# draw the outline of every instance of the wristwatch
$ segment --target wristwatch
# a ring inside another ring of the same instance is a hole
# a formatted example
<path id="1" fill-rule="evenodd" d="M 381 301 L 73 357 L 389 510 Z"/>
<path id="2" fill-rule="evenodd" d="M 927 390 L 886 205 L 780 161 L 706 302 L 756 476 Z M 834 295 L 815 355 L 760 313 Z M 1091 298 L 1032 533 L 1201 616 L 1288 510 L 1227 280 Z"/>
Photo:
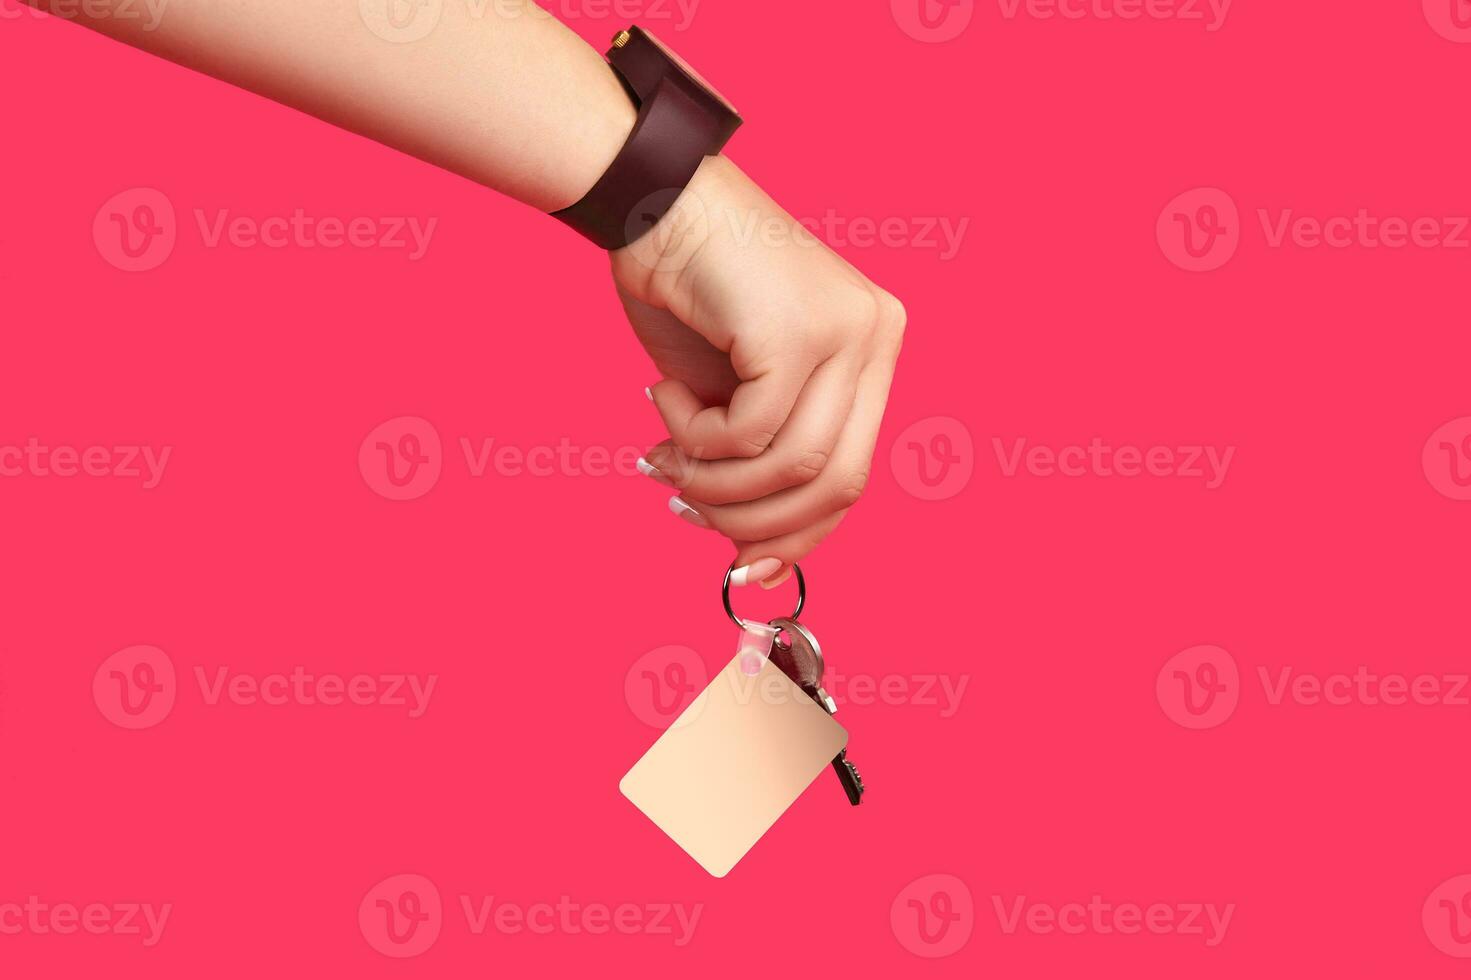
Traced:
<path id="1" fill-rule="evenodd" d="M 733 107 L 689 65 L 648 31 L 635 26 L 616 35 L 606 57 L 639 111 L 632 133 L 607 170 L 583 199 L 553 215 L 608 251 L 621 248 L 651 229 L 673 204 L 707 156 L 719 153 L 743 121 Z"/>

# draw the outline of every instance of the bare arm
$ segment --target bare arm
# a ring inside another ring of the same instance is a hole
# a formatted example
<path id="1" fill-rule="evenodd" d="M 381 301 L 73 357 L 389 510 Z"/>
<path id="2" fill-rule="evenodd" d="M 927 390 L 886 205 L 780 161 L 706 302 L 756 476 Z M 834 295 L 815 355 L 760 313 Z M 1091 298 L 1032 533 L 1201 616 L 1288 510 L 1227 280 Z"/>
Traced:
<path id="1" fill-rule="evenodd" d="M 651 448 L 640 469 L 677 491 L 668 508 L 691 524 L 719 532 L 734 542 L 743 568 L 733 582 L 774 584 L 838 525 L 863 491 L 904 329 L 903 306 L 804 230 L 726 157 L 707 157 L 671 211 L 648 233 L 610 256 L 613 278 L 628 318 L 662 377 L 650 391 L 671 438 Z M 408 152 L 550 212 L 580 200 L 616 157 L 635 121 L 634 107 L 599 54 L 530 0 L 434 3 L 429 12 L 399 0 L 162 0 L 156 24 L 137 16 L 137 0 L 66 0 L 88 27 Z M 41 10 L 61 0 L 26 0 Z"/>
<path id="2" fill-rule="evenodd" d="M 420 37 L 368 12 L 367 8 L 393 9 L 398 0 L 360 6 L 357 0 L 167 0 L 156 9 L 156 18 L 142 15 L 137 0 L 92 0 L 64 7 L 70 19 L 129 44 L 252 91 L 397 148 L 507 194 L 543 211 L 554 211 L 581 198 L 613 160 L 634 124 L 635 109 L 598 53 L 531 0 L 487 0 L 482 4 L 445 3 L 428 33 Z M 46 11 L 54 0 L 27 0 L 33 6 Z"/>

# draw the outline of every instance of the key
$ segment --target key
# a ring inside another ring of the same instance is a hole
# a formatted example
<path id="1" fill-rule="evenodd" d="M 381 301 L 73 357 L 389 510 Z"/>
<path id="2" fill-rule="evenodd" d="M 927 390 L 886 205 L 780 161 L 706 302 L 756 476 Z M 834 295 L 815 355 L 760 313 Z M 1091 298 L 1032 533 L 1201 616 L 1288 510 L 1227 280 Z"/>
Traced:
<path id="1" fill-rule="evenodd" d="M 836 703 L 821 686 L 825 663 L 816 639 L 807 628 L 790 617 L 771 621 L 772 626 L 782 631 L 773 643 L 771 661 L 810 697 L 831 714 L 836 714 Z M 858 770 L 847 758 L 845 747 L 831 763 L 852 806 L 859 805 L 865 788 Z"/>
<path id="2" fill-rule="evenodd" d="M 815 698 L 820 686 L 825 664 L 819 645 L 810 632 L 793 618 L 772 620 L 770 626 L 781 631 L 773 644 L 771 660 L 798 686 Z M 835 713 L 835 708 L 828 708 L 829 713 Z"/>

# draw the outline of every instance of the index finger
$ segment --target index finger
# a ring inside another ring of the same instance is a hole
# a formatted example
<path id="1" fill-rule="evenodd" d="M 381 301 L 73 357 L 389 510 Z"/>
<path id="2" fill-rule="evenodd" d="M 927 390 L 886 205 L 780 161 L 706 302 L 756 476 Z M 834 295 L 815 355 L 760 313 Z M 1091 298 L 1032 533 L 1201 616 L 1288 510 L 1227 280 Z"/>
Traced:
<path id="1" fill-rule="evenodd" d="M 686 383 L 670 378 L 651 387 L 652 397 L 676 446 L 691 457 L 698 459 L 751 458 L 763 453 L 786 421 L 811 372 L 810 367 L 780 360 L 774 367 L 741 382 L 735 389 L 728 406 L 705 405 Z"/>

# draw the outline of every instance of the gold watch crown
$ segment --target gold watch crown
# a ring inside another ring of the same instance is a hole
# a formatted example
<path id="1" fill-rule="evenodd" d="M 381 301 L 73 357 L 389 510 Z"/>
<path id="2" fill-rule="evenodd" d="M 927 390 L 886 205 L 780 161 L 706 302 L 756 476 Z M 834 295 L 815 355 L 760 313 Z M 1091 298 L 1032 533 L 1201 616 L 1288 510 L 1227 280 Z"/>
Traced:
<path id="1" fill-rule="evenodd" d="M 621 48 L 625 46 L 631 38 L 630 31 L 624 30 L 615 35 L 612 42 L 613 48 Z"/>

